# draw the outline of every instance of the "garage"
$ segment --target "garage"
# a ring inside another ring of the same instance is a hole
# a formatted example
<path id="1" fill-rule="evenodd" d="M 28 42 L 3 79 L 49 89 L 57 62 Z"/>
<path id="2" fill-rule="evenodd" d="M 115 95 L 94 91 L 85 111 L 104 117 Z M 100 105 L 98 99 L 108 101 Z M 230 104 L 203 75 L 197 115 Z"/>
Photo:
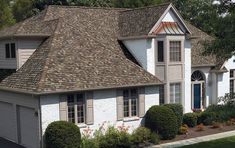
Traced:
<path id="1" fill-rule="evenodd" d="M 4 138 L 19 144 L 28 148 L 39 148 L 40 146 L 40 135 L 39 116 L 38 99 L 30 95 L 23 94 L 17 93 L 11 93 L 3 91 L 0 91 L 0 120 L 1 118 L 0 127 L 0 137 Z"/>

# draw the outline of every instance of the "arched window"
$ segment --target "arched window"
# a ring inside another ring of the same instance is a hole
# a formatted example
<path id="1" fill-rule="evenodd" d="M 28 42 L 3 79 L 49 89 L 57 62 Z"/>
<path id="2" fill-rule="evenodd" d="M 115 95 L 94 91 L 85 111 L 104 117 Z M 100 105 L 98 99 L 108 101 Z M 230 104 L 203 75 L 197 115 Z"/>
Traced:
<path id="1" fill-rule="evenodd" d="M 204 79 L 204 75 L 202 73 L 202 71 L 201 73 L 198 69 L 197 71 L 194 71 L 191 77 L 191 81 L 203 81 Z"/>

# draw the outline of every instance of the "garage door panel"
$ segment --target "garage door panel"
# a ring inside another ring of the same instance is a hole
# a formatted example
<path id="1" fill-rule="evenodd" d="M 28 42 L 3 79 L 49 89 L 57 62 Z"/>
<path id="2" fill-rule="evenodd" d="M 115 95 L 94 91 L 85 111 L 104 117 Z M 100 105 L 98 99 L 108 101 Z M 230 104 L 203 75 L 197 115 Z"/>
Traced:
<path id="1" fill-rule="evenodd" d="M 14 109 L 12 104 L 3 102 L 0 102 L 0 137 L 6 138 L 11 140 L 16 141 L 16 121 L 14 117 L 15 117 L 14 113 L 15 115 Z"/>
<path id="2" fill-rule="evenodd" d="M 37 148 L 39 145 L 39 133 L 38 118 L 35 114 L 35 109 L 21 106 L 18 106 L 19 120 L 20 138 L 20 143 L 25 146 L 28 147 L 33 148 Z"/>

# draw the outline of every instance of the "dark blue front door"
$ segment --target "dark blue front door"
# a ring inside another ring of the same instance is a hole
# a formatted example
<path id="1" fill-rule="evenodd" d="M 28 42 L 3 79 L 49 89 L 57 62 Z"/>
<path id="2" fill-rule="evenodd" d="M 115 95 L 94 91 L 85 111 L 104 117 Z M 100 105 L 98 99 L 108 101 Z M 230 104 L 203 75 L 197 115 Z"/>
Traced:
<path id="1" fill-rule="evenodd" d="M 194 84 L 194 109 L 200 109 L 201 108 L 201 104 L 200 106 L 201 102 L 201 84 Z"/>

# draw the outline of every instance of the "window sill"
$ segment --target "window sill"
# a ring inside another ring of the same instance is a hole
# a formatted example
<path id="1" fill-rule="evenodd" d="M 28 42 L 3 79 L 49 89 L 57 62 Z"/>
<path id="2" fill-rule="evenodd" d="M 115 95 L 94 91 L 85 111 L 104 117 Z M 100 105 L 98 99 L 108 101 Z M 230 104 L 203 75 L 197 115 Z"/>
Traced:
<path id="1" fill-rule="evenodd" d="M 140 119 L 140 117 L 127 117 L 123 119 L 123 122 L 136 121 Z"/>
<path id="2" fill-rule="evenodd" d="M 86 128 L 88 126 L 84 123 L 80 123 L 82 124 L 78 124 L 76 125 L 80 128 Z"/>

